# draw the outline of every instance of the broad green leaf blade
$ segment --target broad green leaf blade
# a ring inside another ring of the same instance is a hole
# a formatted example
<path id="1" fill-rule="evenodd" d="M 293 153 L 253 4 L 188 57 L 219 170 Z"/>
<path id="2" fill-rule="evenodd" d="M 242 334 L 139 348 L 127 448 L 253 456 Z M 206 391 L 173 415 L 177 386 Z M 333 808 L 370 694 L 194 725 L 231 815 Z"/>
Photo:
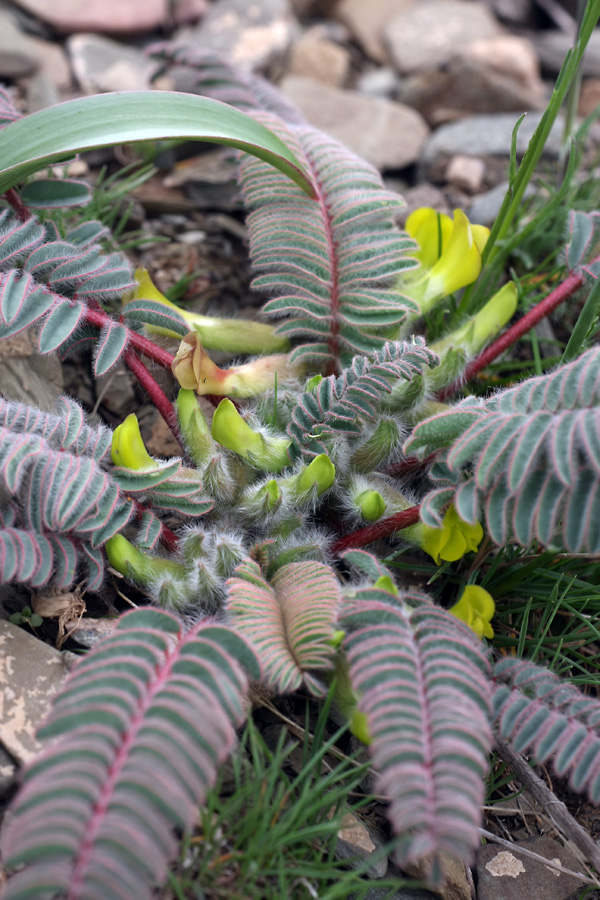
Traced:
<path id="1" fill-rule="evenodd" d="M 21 193 L 21 200 L 26 207 L 39 209 L 62 208 L 84 205 L 91 201 L 91 190 L 89 185 L 84 182 L 71 179 L 57 180 L 43 179 L 26 184 Z"/>
<path id="2" fill-rule="evenodd" d="M 125 349 L 129 333 L 126 327 L 115 322 L 111 322 L 103 333 L 98 343 L 94 366 L 94 373 L 97 378 L 106 373 L 117 361 Z"/>
<path id="3" fill-rule="evenodd" d="M 75 153 L 94 148 L 132 142 L 176 139 L 199 140 L 233 146 L 266 161 L 288 176 L 310 196 L 314 196 L 314 190 L 307 176 L 294 155 L 283 142 L 262 125 L 244 113 L 217 101 L 190 94 L 154 91 L 118 92 L 81 98 L 41 110 L 8 125 L 2 131 L 2 153 L 0 173 L 0 193 L 4 192 L 40 169 Z"/>

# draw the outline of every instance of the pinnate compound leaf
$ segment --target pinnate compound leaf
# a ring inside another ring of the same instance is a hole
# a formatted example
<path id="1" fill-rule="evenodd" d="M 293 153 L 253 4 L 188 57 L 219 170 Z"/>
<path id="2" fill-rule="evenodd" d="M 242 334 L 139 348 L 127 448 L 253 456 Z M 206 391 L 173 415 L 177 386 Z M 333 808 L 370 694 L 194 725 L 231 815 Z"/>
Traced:
<path id="1" fill-rule="evenodd" d="M 297 690 L 303 682 L 314 694 L 323 695 L 323 686 L 312 671 L 329 670 L 333 667 L 334 651 L 330 643 L 340 600 L 338 583 L 332 571 L 327 566 L 311 561 L 287 564 L 277 571 L 269 584 L 256 563 L 248 559 L 236 568 L 234 577 L 227 582 L 228 592 L 227 606 L 232 615 L 235 628 L 246 637 L 263 663 L 269 683 L 282 692 Z"/>
<path id="2" fill-rule="evenodd" d="M 245 718 L 242 699 L 247 688 L 244 662 L 257 672 L 260 668 L 249 646 L 223 626 L 198 625 L 185 634 L 176 618 L 159 610 L 136 610 L 122 617 L 114 634 L 100 642 L 76 667 L 55 701 L 48 721 L 39 736 L 59 738 L 26 770 L 22 787 L 13 804 L 14 817 L 6 834 L 4 863 L 12 874 L 5 888 L 4 900 L 21 900 L 42 885 L 74 900 L 111 897 L 115 900 L 149 900 L 166 877 L 167 865 L 178 849 L 175 831 L 191 827 L 205 793 L 215 780 L 217 768 L 235 744 L 235 728 Z"/>
<path id="3" fill-rule="evenodd" d="M 400 864 L 445 850 L 468 862 L 477 846 L 483 787 L 491 744 L 489 665 L 472 632 L 453 616 L 423 598 L 416 598 L 416 608 L 382 590 L 362 589 L 347 603 L 339 624 L 347 633 L 343 643 L 349 663 L 351 683 L 359 699 L 359 710 L 366 715 L 374 765 L 379 772 L 377 790 L 391 800 L 388 816 L 400 839 L 397 853 Z"/>
<path id="4" fill-rule="evenodd" d="M 496 723 L 501 736 L 511 742 L 517 752 L 531 752 L 538 763 L 543 764 L 550 760 L 559 777 L 569 777 L 573 790 L 586 793 L 594 804 L 600 803 L 600 700 L 585 694 L 546 668 L 521 659 L 505 657 L 496 664 L 494 674 L 496 685 L 493 700 Z"/>
<path id="5" fill-rule="evenodd" d="M 185 319 L 174 310 L 158 302 L 150 300 L 139 299 L 128 302 L 123 309 L 123 314 L 126 319 L 168 329 L 184 337 L 190 330 L 190 326 L 186 323 Z"/>

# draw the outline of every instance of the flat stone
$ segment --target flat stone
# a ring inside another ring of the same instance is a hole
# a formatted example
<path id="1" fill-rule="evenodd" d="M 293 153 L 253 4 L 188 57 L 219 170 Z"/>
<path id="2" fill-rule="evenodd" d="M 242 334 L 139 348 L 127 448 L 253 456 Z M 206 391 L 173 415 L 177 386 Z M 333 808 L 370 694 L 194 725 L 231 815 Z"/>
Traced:
<path id="1" fill-rule="evenodd" d="M 67 46 L 74 74 L 81 88 L 88 93 L 128 90 L 143 90 L 149 88 L 152 76 L 159 64 L 148 59 L 141 50 L 123 45 L 109 38 L 93 34 L 76 34 L 67 39 Z"/>
<path id="2" fill-rule="evenodd" d="M 347 49 L 322 36 L 319 29 L 312 29 L 307 32 L 294 44 L 289 57 L 287 68 L 287 75 L 306 76 L 335 87 L 342 87 L 347 79 L 350 68 L 350 55 Z"/>
<path id="3" fill-rule="evenodd" d="M 403 223 L 414 210 L 424 207 L 431 207 L 442 213 L 451 214 L 451 210 L 445 196 L 439 188 L 434 185 L 427 182 L 423 182 L 415 186 L 404 191 L 403 195 L 405 202 L 405 206 L 400 212 L 398 220 Z"/>
<path id="4" fill-rule="evenodd" d="M 60 688 L 67 673 L 62 654 L 22 628 L 5 621 L 0 621 L 0 742 L 4 748 L 17 763 L 26 764 L 40 751 L 42 745 L 35 737 L 36 731 L 48 713 L 52 698 Z"/>
<path id="5" fill-rule="evenodd" d="M 101 0 L 51 0 L 15 0 L 18 6 L 33 16 L 42 20 L 56 30 L 63 33 L 90 32 L 112 34 L 125 34 L 152 31 L 168 20 L 168 0 Z"/>
<path id="6" fill-rule="evenodd" d="M 375 855 L 378 849 L 383 846 L 383 841 L 355 814 L 349 812 L 344 816 L 337 840 L 335 851 L 335 855 L 338 859 L 351 860 L 355 867 Z M 386 874 L 388 867 L 388 857 L 384 855 L 376 858 L 370 865 L 367 871 L 372 878 L 381 878 Z"/>
<path id="7" fill-rule="evenodd" d="M 431 125 L 438 125 L 470 113 L 521 111 L 528 109 L 542 109 L 545 105 L 546 88 L 540 77 L 536 53 L 531 43 L 523 37 L 502 36 L 476 41 L 466 46 L 444 65 L 434 67 L 405 79 L 397 93 L 397 98 L 420 111 Z"/>
<path id="8" fill-rule="evenodd" d="M 55 354 L 41 355 L 36 352 L 29 332 L 25 332 L 0 342 L 0 394 L 8 399 L 29 404 L 45 411 L 54 411 L 56 401 L 63 388 L 62 365 Z"/>
<path id="9" fill-rule="evenodd" d="M 513 130 L 518 119 L 516 114 L 505 113 L 496 115 L 484 114 L 468 116 L 456 121 L 441 125 L 426 141 L 421 157 L 424 179 L 438 181 L 442 180 L 449 158 L 464 154 L 481 157 L 509 157 Z M 517 138 L 517 156 L 522 157 L 541 118 L 541 113 L 536 111 L 527 114 L 520 126 Z M 552 129 L 544 150 L 544 156 L 556 159 L 560 152 L 564 123 L 559 116 Z"/>
<path id="10" fill-rule="evenodd" d="M 389 56 L 388 50 L 384 40 L 384 33 L 390 20 L 402 10 L 409 9 L 415 5 L 415 0 L 367 0 L 340 0 L 334 11 L 334 15 L 347 26 L 354 38 L 368 56 L 378 62 L 386 62 Z"/>
<path id="11" fill-rule="evenodd" d="M 436 864 L 441 866 L 443 882 L 435 891 L 443 900 L 471 900 L 472 896 L 470 885 L 467 879 L 464 864 L 456 857 L 445 851 L 441 851 L 437 856 Z M 426 856 L 413 863 L 402 866 L 409 876 L 420 881 L 429 882 L 431 873 L 432 859 Z"/>
<path id="12" fill-rule="evenodd" d="M 395 70 L 387 66 L 378 66 L 377 68 L 365 71 L 358 77 L 356 84 L 356 89 L 362 93 L 374 96 L 385 97 L 390 97 L 398 91 L 400 79 Z"/>
<path id="13" fill-rule="evenodd" d="M 457 48 L 479 39 L 489 38 L 501 34 L 501 28 L 491 12 L 486 6 L 466 0 L 430 0 L 430 2 L 412 4 L 389 21 L 386 28 L 385 37 L 391 60 L 400 73 L 407 74 L 430 67 L 433 59 L 439 67 L 457 54 Z"/>
<path id="14" fill-rule="evenodd" d="M 446 181 L 459 189 L 472 194 L 480 190 L 485 176 L 485 162 L 481 158 L 464 155 L 459 155 L 451 158 L 446 171 Z"/>
<path id="15" fill-rule="evenodd" d="M 581 893 L 583 883 L 574 877 L 559 872 L 530 857 L 518 853 L 520 846 L 573 871 L 581 871 L 581 865 L 572 853 L 556 841 L 546 836 L 539 836 L 527 841 L 515 842 L 510 850 L 491 843 L 481 846 L 477 854 L 478 900 L 533 900 L 538 897 L 547 900 L 575 900 Z"/>
<path id="16" fill-rule="evenodd" d="M 201 24 L 193 29 L 183 29 L 175 36 L 178 42 L 192 43 L 201 47 L 206 47 L 225 56 L 230 62 L 249 70 L 264 70 L 283 57 L 288 51 L 298 30 L 298 23 L 292 11 L 289 0 L 221 0 L 210 6 Z"/>
<path id="17" fill-rule="evenodd" d="M 345 91 L 324 85 L 311 79 L 292 76 L 286 78 L 280 86 L 285 96 L 298 106 L 309 122 L 342 142 L 354 152 L 380 169 L 400 169 L 414 162 L 418 157 L 428 133 L 428 128 L 422 117 L 415 111 L 401 104 L 377 97 L 370 97 L 355 91 Z"/>
<path id="18" fill-rule="evenodd" d="M 566 55 L 573 45 L 573 37 L 561 30 L 549 30 L 539 33 L 534 39 L 534 44 L 538 53 L 543 68 L 553 73 L 558 73 Z M 582 63 L 581 72 L 584 77 L 600 77 L 600 31 L 594 30 L 590 38 Z"/>
<path id="19" fill-rule="evenodd" d="M 37 70 L 38 63 L 29 40 L 19 29 L 13 16 L 6 9 L 0 9 L 0 78 L 7 78 L 12 79 L 26 76 Z"/>
<path id="20" fill-rule="evenodd" d="M 117 622 L 117 618 L 103 618 L 83 617 L 77 626 L 73 628 L 67 627 L 70 638 L 77 641 L 81 646 L 90 649 L 101 640 L 113 633 Z"/>

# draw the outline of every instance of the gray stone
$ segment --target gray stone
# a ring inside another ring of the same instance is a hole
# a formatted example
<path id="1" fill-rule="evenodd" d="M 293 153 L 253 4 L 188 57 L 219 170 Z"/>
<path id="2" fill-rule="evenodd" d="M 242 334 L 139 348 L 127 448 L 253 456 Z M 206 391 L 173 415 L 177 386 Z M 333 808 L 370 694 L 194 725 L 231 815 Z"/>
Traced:
<path id="1" fill-rule="evenodd" d="M 48 714 L 52 698 L 60 688 L 67 673 L 62 654 L 22 628 L 5 621 L 0 621 L 0 743 L 15 761 L 22 765 L 28 762 L 41 750 L 41 744 L 35 737 L 36 730 Z"/>
<path id="2" fill-rule="evenodd" d="M 528 898 L 542 898 L 546 900 L 573 900 L 580 895 L 583 885 L 579 880 L 572 876 L 561 873 L 532 858 L 518 853 L 520 846 L 574 871 L 581 871 L 581 865 L 572 853 L 556 841 L 546 836 L 539 836 L 527 841 L 515 842 L 510 850 L 491 843 L 481 846 L 477 854 L 478 900 L 528 900 Z"/>
<path id="3" fill-rule="evenodd" d="M 435 857 L 435 866 L 441 866 L 443 882 L 436 888 L 436 892 L 442 900 L 471 900 L 472 896 L 470 885 L 467 879 L 464 863 L 456 857 L 446 851 L 440 851 Z M 432 868 L 434 860 L 432 856 L 426 856 L 414 862 L 403 866 L 404 870 L 410 877 L 422 882 L 429 883 L 431 880 Z"/>
<path id="4" fill-rule="evenodd" d="M 182 29 L 176 36 L 178 41 L 209 48 L 225 56 L 231 62 L 248 70 L 264 70 L 283 57 L 289 49 L 298 29 L 298 24 L 288 0 L 222 0 L 211 5 L 200 26 L 193 29 Z"/>
<path id="5" fill-rule="evenodd" d="M 84 647 L 90 649 L 94 646 L 101 640 L 113 633 L 117 622 L 117 618 L 103 618 L 83 617 L 77 626 L 73 628 L 67 625 L 67 629 L 70 637 Z"/>
<path id="6" fill-rule="evenodd" d="M 489 227 L 493 224 L 499 212 L 507 190 L 509 186 L 509 181 L 504 181 L 485 193 L 481 194 L 474 198 L 468 213 L 471 222 Z"/>
<path id="7" fill-rule="evenodd" d="M 347 26 L 353 36 L 368 56 L 378 62 L 386 62 L 389 55 L 384 40 L 384 34 L 388 24 L 392 18 L 404 9 L 410 9 L 414 4 L 415 0 L 367 0 L 341 0 L 334 11 L 334 15 Z"/>
<path id="8" fill-rule="evenodd" d="M 158 67 L 157 63 L 148 59 L 141 50 L 121 44 L 111 39 L 93 34 L 75 34 L 68 39 L 67 46 L 74 74 L 81 88 L 88 93 L 128 90 L 143 90 L 149 88 L 152 76 Z"/>
<path id="9" fill-rule="evenodd" d="M 470 116 L 440 126 L 426 141 L 421 157 L 424 177 L 434 181 L 441 181 L 449 159 L 453 156 L 466 154 L 481 157 L 509 157 L 513 130 L 518 119 L 517 115 L 505 113 L 496 115 L 483 114 Z M 520 126 L 517 139 L 517 156 L 522 157 L 541 118 L 541 112 L 532 112 L 527 114 Z M 560 152 L 564 123 L 559 116 L 553 127 L 545 147 L 544 154 L 548 157 L 557 158 Z"/>
<path id="10" fill-rule="evenodd" d="M 351 860 L 351 865 L 359 866 L 365 860 L 373 858 L 368 870 L 369 875 L 374 878 L 381 878 L 386 874 L 388 867 L 388 857 L 377 852 L 383 846 L 383 842 L 355 813 L 349 812 L 343 817 L 342 826 L 339 831 L 335 851 L 335 855 L 338 859 Z"/>
<path id="11" fill-rule="evenodd" d="M 29 404 L 45 411 L 54 411 L 56 399 L 62 392 L 63 385 L 62 368 L 59 360 L 56 355 L 38 355 L 30 332 L 23 332 L 0 342 L 0 394 L 8 399 Z"/>
<path id="12" fill-rule="evenodd" d="M 383 66 L 363 72 L 356 81 L 356 89 L 362 93 L 382 97 L 391 97 L 398 89 L 400 80 L 398 74 L 390 67 Z"/>
<path id="13" fill-rule="evenodd" d="M 315 28 L 308 31 L 294 44 L 289 57 L 287 68 L 287 75 L 307 76 L 323 83 L 336 87 L 342 87 L 346 81 L 350 68 L 350 55 L 347 49 L 326 38 L 320 33 L 321 29 Z"/>
<path id="14" fill-rule="evenodd" d="M 534 4 L 529 0 L 487 0 L 488 4 L 502 21 L 512 25 L 529 26 L 534 24 Z"/>
<path id="15" fill-rule="evenodd" d="M 52 106 L 60 102 L 60 95 L 55 85 L 43 74 L 37 73 L 28 80 L 26 95 L 27 103 L 27 112 L 30 113 Z"/>
<path id="16" fill-rule="evenodd" d="M 417 159 L 428 133 L 428 126 L 417 112 L 401 104 L 381 98 L 367 96 L 354 91 L 343 91 L 306 78 L 288 77 L 283 81 L 281 88 L 285 96 L 298 106 L 301 111 L 312 124 L 336 138 L 357 154 L 381 169 L 397 169 L 405 167 Z"/>
<path id="17" fill-rule="evenodd" d="M 573 37 L 567 33 L 559 30 L 551 30 L 542 32 L 534 38 L 534 43 L 543 67 L 553 73 L 558 73 L 566 55 L 573 45 Z M 600 31 L 595 30 L 592 34 L 588 43 L 582 64 L 581 70 L 583 77 L 600 77 Z"/>
<path id="18" fill-rule="evenodd" d="M 8 78 L 12 79 L 26 76 L 37 70 L 38 63 L 30 41 L 19 29 L 13 16 L 6 9 L 0 9 L 0 78 Z"/>
<path id="19" fill-rule="evenodd" d="M 439 895 L 430 892 L 426 890 L 407 888 L 401 888 L 391 895 L 388 889 L 377 887 L 373 887 L 364 896 L 364 900 L 439 900 Z"/>
<path id="20" fill-rule="evenodd" d="M 426 3 L 415 3 L 391 19 L 387 26 L 385 36 L 391 59 L 400 73 L 407 74 L 430 67 L 433 60 L 439 66 L 455 56 L 458 48 L 479 39 L 490 38 L 502 32 L 491 11 L 481 4 L 462 0 L 431 0 Z"/>
<path id="21" fill-rule="evenodd" d="M 397 98 L 420 111 L 432 126 L 471 113 L 522 111 L 528 109 L 542 109 L 545 105 L 546 89 L 540 77 L 537 57 L 531 43 L 523 37 L 502 36 L 476 41 L 466 47 L 444 65 L 434 67 L 405 79 L 397 93 Z"/>
<path id="22" fill-rule="evenodd" d="M 446 181 L 461 190 L 471 194 L 475 193 L 481 189 L 485 174 L 485 162 L 481 158 L 464 155 L 451 157 L 446 173 Z"/>
<path id="23" fill-rule="evenodd" d="M 50 0 L 14 0 L 22 9 L 46 23 L 56 30 L 63 33 L 88 32 L 115 34 L 135 33 L 153 30 L 168 20 L 168 0 L 103 0 Z"/>

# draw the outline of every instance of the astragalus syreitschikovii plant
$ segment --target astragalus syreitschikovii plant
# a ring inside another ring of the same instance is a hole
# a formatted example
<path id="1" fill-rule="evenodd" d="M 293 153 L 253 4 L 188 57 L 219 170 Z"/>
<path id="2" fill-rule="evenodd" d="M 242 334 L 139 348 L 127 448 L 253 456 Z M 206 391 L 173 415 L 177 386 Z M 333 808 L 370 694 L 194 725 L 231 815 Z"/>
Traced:
<path id="1" fill-rule="evenodd" d="M 420 219 L 454 236 L 418 269 L 417 242 L 395 226 L 391 213 L 401 201 L 385 192 L 376 171 L 300 120 L 269 88 L 220 64 L 229 99 L 257 112 L 283 139 L 287 170 L 307 191 L 245 155 L 240 160 L 240 185 L 250 205 L 250 257 L 260 272 L 255 287 L 271 294 L 265 312 L 286 318 L 277 326 L 282 353 L 219 370 L 206 352 L 206 340 L 141 277 L 137 290 L 126 259 L 104 252 L 98 224 L 83 222 L 66 235 L 35 218 L 11 183 L 3 219 L 0 338 L 37 324 L 41 352 L 68 351 L 89 341 L 96 346 L 96 373 L 106 371 L 122 355 L 182 443 L 182 459 L 154 460 L 144 447 L 134 415 L 113 433 L 87 425 L 73 402 L 48 415 L 3 401 L 0 476 L 10 499 L 2 508 L 0 575 L 34 585 L 72 583 L 84 562 L 93 567 L 89 587 L 99 587 L 106 559 L 151 596 L 154 607 L 130 613 L 74 670 L 40 735 L 56 739 L 26 772 L 5 839 L 6 898 L 150 898 L 175 850 L 175 832 L 188 828 L 244 716 L 248 678 L 260 680 L 279 693 L 301 688 L 320 698 L 331 680 L 354 732 L 369 743 L 402 863 L 430 855 L 432 879 L 442 850 L 469 861 L 476 847 L 488 757 L 495 731 L 556 769 L 595 802 L 600 799 L 600 706 L 544 668 L 519 659 L 494 661 L 493 653 L 467 625 L 469 599 L 448 611 L 417 591 L 401 591 L 382 560 L 390 545 L 375 544 L 375 555 L 359 549 L 384 537 L 435 547 L 436 558 L 455 561 L 481 541 L 480 509 L 491 541 L 587 549 L 597 547 L 596 520 L 588 516 L 578 531 L 568 523 L 574 495 L 596 484 L 599 399 L 593 370 L 596 349 L 567 367 L 484 401 L 442 407 L 439 396 L 514 312 L 515 291 L 510 287 L 452 333 L 451 345 L 409 336 L 426 295 L 428 305 L 477 276 L 484 239 L 460 213 L 449 224 L 427 211 Z M 572 227 L 571 286 L 598 275 L 586 256 L 594 222 L 578 219 Z M 531 466 L 518 458 L 532 413 L 543 417 L 544 430 Z M 530 497 L 556 510 L 541 530 L 539 512 L 525 517 L 515 491 L 526 482 Z M 158 386 L 149 367 L 153 363 L 173 370 L 181 386 L 175 404 Z M 416 451 L 432 455 L 415 484 L 403 480 Z M 175 356 L 152 340 L 153 328 L 183 339 Z M 491 632 L 489 609 L 478 618 L 478 634 Z M 556 411 L 570 424 L 565 443 Z M 462 248 L 469 254 L 468 272 L 460 269 Z"/>

